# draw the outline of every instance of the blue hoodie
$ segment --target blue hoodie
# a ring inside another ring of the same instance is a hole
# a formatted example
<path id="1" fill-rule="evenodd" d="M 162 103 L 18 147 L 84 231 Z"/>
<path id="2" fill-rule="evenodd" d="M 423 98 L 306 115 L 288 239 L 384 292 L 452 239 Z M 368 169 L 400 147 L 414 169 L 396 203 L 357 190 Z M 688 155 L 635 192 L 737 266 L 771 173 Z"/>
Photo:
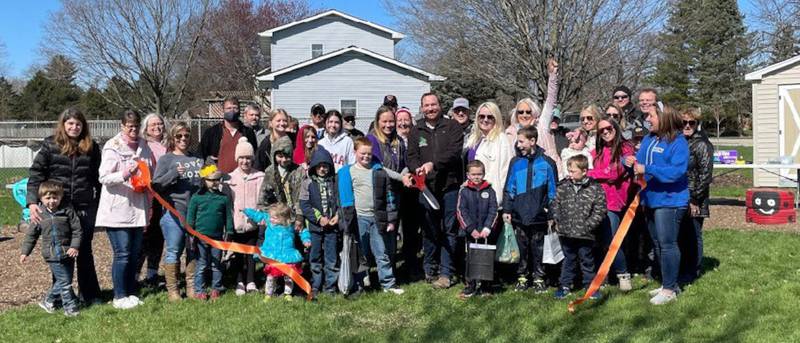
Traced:
<path id="1" fill-rule="evenodd" d="M 683 135 L 679 132 L 674 140 L 670 142 L 660 139 L 656 134 L 651 134 L 645 137 L 636 156 L 637 163 L 644 164 L 645 168 L 644 176 L 647 186 L 641 193 L 642 204 L 650 208 L 688 207 L 689 197 L 687 171 L 689 152 L 688 144 Z"/>

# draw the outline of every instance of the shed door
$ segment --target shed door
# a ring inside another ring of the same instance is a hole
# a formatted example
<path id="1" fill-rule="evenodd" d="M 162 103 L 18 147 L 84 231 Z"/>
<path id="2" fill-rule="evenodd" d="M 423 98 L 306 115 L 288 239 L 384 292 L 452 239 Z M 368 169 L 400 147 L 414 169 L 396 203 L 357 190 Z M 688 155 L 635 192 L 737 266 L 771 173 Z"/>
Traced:
<path id="1" fill-rule="evenodd" d="M 779 86 L 779 117 L 780 135 L 779 139 L 780 143 L 780 156 L 792 156 L 795 164 L 800 163 L 800 85 Z M 782 175 L 793 179 L 796 177 L 795 170 L 781 170 Z"/>

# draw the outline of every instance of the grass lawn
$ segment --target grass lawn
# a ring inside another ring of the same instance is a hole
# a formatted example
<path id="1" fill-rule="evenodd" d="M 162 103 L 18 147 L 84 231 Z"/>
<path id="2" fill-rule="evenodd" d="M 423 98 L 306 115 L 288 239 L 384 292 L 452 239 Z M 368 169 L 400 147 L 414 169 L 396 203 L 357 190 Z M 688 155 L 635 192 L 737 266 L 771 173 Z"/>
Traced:
<path id="1" fill-rule="evenodd" d="M 753 169 L 739 170 L 731 173 L 731 171 L 727 169 L 717 169 L 714 172 L 715 181 L 717 176 L 723 173 L 730 173 L 731 176 L 738 176 L 738 182 L 718 182 L 715 184 L 712 183 L 710 190 L 711 197 L 744 197 L 747 189 L 753 186 Z M 731 146 L 716 146 L 714 150 L 737 150 L 740 156 L 743 156 L 746 161 L 753 161 L 753 147 Z"/>
<path id="2" fill-rule="evenodd" d="M 28 168 L 0 168 L 0 210 L 0 227 L 7 225 L 15 225 L 19 222 L 22 208 L 20 206 L 13 198 L 10 190 L 5 188 L 6 185 L 17 181 L 28 176 Z"/>
<path id="3" fill-rule="evenodd" d="M 324 298 L 314 304 L 296 298 L 292 303 L 277 298 L 264 303 L 261 295 L 235 296 L 230 292 L 214 304 L 185 301 L 179 304 L 168 304 L 164 293 L 144 297 L 145 305 L 129 311 L 117 311 L 107 304 L 83 310 L 79 318 L 66 318 L 60 314 L 48 315 L 34 305 L 0 314 L 0 341 L 119 342 L 137 341 L 152 342 L 284 341 L 289 342 L 322 341 L 593 341 L 613 342 L 710 341 L 757 341 L 761 342 L 800 341 L 799 320 L 796 294 L 800 293 L 800 235 L 783 233 L 717 230 L 706 233 L 706 274 L 679 297 L 677 302 L 661 307 L 650 306 L 646 292 L 655 285 L 645 285 L 637 278 L 635 291 L 626 295 L 607 289 L 603 300 L 579 307 L 573 316 L 566 311 L 566 301 L 553 300 L 552 292 L 542 295 L 507 291 L 490 298 L 478 298 L 461 301 L 456 296 L 460 288 L 436 292 L 423 283 L 405 285 L 407 294 L 397 296 L 375 292 L 356 299 Z"/>

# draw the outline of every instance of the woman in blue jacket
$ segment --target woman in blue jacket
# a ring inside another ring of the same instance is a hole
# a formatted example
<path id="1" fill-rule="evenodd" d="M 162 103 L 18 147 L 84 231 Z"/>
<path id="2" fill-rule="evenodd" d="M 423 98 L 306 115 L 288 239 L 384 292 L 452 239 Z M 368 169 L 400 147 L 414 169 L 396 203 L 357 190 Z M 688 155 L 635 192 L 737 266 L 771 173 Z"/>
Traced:
<path id="1" fill-rule="evenodd" d="M 681 220 L 688 206 L 689 198 L 687 171 L 689 152 L 688 144 L 682 133 L 682 124 L 680 116 L 671 108 L 665 106 L 663 110 L 652 109 L 646 119 L 651 125 L 650 134 L 644 138 L 635 157 L 631 156 L 626 159 L 626 164 L 634 169 L 635 173 L 643 176 L 648 186 L 641 192 L 641 202 L 645 209 L 645 216 L 654 245 L 654 249 L 661 267 L 662 279 L 662 287 L 649 292 L 653 296 L 649 301 L 655 305 L 665 304 L 675 299 L 679 291 L 677 279 L 680 265 L 680 253 L 677 243 L 677 239 Z"/>

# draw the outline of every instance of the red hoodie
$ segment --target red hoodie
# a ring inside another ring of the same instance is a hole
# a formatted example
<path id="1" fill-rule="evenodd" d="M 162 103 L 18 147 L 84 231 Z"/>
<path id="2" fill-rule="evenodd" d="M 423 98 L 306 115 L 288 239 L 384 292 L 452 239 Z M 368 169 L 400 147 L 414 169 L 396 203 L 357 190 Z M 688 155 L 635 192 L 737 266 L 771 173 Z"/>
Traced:
<path id="1" fill-rule="evenodd" d="M 596 159 L 597 154 L 597 150 L 592 150 L 592 157 L 594 160 L 594 169 L 588 171 L 588 175 L 599 182 L 604 190 L 606 195 L 608 210 L 617 212 L 622 210 L 626 205 L 628 194 L 628 188 L 631 182 L 631 177 L 621 162 L 627 157 L 634 154 L 633 148 L 628 144 L 622 144 L 622 153 L 617 162 L 611 164 L 612 153 L 610 147 L 603 147 L 603 153 L 600 159 Z"/>

